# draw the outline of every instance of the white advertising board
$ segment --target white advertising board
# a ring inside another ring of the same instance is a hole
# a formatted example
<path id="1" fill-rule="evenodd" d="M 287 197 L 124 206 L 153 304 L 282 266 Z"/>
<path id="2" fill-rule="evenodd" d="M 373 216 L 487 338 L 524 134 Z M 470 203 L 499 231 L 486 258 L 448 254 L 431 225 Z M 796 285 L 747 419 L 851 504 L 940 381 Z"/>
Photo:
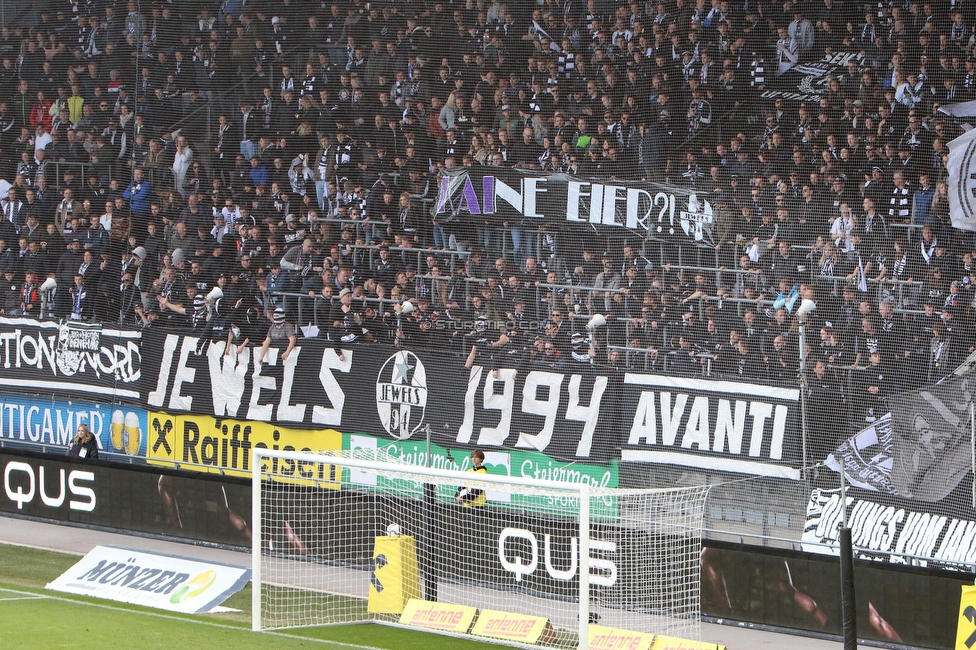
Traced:
<path id="1" fill-rule="evenodd" d="M 250 569 L 241 567 L 211 562 L 206 562 L 113 546 L 97 546 L 66 572 L 47 585 L 47 589 L 111 600 L 182 613 L 209 613 L 245 585 L 250 578 Z"/>

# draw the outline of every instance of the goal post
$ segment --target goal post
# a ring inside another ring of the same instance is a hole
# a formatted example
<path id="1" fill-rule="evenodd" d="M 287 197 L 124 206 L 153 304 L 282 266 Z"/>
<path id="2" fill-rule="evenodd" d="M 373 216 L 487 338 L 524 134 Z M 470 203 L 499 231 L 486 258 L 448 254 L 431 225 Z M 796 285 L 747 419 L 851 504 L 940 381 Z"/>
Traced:
<path id="1" fill-rule="evenodd" d="M 665 490 L 620 490 L 575 483 L 421 467 L 360 457 L 254 449 L 252 471 L 252 626 L 253 630 L 363 622 L 398 625 L 406 606 L 469 613 L 462 627 L 421 626 L 450 634 L 478 634 L 481 641 L 587 648 L 590 624 L 695 640 L 700 638 L 699 558 L 706 486 Z M 524 641 L 491 631 L 531 623 L 538 634 Z"/>

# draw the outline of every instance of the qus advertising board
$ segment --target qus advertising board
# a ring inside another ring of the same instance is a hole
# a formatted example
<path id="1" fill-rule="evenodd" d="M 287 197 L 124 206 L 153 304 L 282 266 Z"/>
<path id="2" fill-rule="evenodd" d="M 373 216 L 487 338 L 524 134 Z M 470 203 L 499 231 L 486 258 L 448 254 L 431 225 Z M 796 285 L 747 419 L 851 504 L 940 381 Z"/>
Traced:
<path id="1" fill-rule="evenodd" d="M 66 452 L 71 440 L 80 424 L 86 424 L 97 439 L 100 452 L 117 460 L 133 459 L 143 463 L 147 452 L 147 410 L 127 405 L 102 404 L 84 400 L 67 399 L 58 396 L 44 397 L 0 393 L 0 445 L 49 453 Z"/>

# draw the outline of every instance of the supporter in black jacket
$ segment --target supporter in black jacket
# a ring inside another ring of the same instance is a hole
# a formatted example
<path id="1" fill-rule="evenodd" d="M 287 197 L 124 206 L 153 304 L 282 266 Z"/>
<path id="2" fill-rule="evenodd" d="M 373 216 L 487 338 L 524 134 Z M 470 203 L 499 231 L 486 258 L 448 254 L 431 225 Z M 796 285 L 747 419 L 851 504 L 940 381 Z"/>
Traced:
<path id="1" fill-rule="evenodd" d="M 67 251 L 62 254 L 57 264 L 56 275 L 58 286 L 66 291 L 73 285 L 74 277 L 84 260 L 84 254 L 82 250 L 81 241 L 76 238 L 71 240 Z"/>
<path id="2" fill-rule="evenodd" d="M 5 315 L 14 315 L 18 314 L 21 307 L 21 283 L 16 280 L 17 274 L 14 268 L 5 268 L 3 280 L 0 286 L 0 295 L 2 295 L 2 308 Z"/>
<path id="3" fill-rule="evenodd" d="M 97 295 L 96 309 L 96 316 L 99 320 L 107 322 L 115 322 L 118 318 L 119 300 L 121 292 L 122 276 L 122 263 L 113 255 L 107 251 L 102 253 L 102 260 L 100 264 L 100 273 L 97 285 L 94 289 Z M 89 287 L 90 292 L 93 287 Z"/>
<path id="4" fill-rule="evenodd" d="M 98 458 L 98 445 L 97 440 L 85 424 L 79 424 L 75 437 L 71 440 L 67 454 L 68 456 L 90 460 Z"/>

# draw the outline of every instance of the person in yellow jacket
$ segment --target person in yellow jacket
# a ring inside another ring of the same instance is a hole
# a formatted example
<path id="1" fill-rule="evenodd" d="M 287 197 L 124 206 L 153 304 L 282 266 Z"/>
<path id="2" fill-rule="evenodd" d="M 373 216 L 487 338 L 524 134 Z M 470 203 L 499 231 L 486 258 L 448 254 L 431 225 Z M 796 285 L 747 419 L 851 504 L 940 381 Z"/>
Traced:
<path id="1" fill-rule="evenodd" d="M 480 508 L 485 506 L 487 498 L 484 490 L 466 487 L 459 487 L 455 495 L 455 500 L 464 507 L 475 507 Z M 488 473 L 487 469 L 484 465 L 485 455 L 481 450 L 475 450 L 471 452 L 472 467 L 467 471 L 474 472 Z"/>

